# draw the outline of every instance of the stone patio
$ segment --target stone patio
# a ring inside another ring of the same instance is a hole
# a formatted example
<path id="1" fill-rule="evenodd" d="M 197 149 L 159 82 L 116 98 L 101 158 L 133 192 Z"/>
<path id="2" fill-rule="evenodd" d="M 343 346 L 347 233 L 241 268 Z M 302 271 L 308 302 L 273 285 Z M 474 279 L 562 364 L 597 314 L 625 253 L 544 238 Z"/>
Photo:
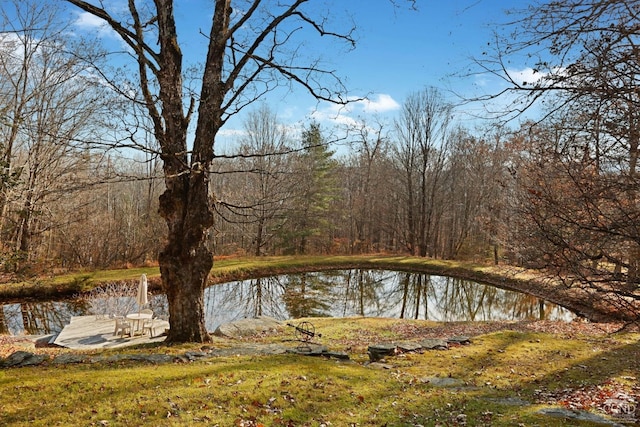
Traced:
<path id="1" fill-rule="evenodd" d="M 131 337 L 127 336 L 123 337 L 114 335 L 115 320 L 92 315 L 90 316 L 73 316 L 70 321 L 51 343 L 63 347 L 72 349 L 83 350 L 107 348 L 116 348 L 164 341 L 166 337 L 162 333 L 169 328 L 169 322 L 162 320 L 154 319 L 155 334 L 160 336 L 151 337 L 148 335 L 135 335 Z"/>

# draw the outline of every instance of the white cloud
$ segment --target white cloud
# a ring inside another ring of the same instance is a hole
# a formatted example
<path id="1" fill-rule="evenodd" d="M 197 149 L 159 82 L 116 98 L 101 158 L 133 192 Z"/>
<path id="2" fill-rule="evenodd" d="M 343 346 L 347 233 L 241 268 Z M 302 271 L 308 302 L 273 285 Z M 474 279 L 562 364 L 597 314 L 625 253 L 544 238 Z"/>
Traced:
<path id="1" fill-rule="evenodd" d="M 548 71 L 543 72 L 530 68 L 525 68 L 520 70 L 512 69 L 507 69 L 506 72 L 509 78 L 511 79 L 517 84 L 521 86 L 530 86 L 542 83 L 544 85 L 549 83 L 543 81 L 551 76 L 560 76 L 565 75 L 566 71 L 565 68 L 560 67 L 556 67 L 547 72 Z"/>
<path id="2" fill-rule="evenodd" d="M 373 98 L 369 98 L 358 102 L 362 107 L 363 111 L 366 113 L 383 113 L 397 110 L 400 108 L 400 104 L 396 101 L 388 94 L 376 94 Z"/>
<path id="3" fill-rule="evenodd" d="M 358 120 L 353 116 L 362 116 L 368 114 L 383 114 L 397 110 L 402 106 L 388 94 L 376 94 L 371 97 L 364 99 L 351 98 L 353 101 L 345 105 L 325 103 L 314 109 L 309 115 L 310 118 L 319 122 L 330 122 L 335 125 L 348 126 L 358 125 Z"/>
<path id="4" fill-rule="evenodd" d="M 352 108 L 351 104 L 347 105 L 341 105 L 326 103 L 321 106 L 314 109 L 309 115 L 310 118 L 320 123 L 324 123 L 329 122 L 335 125 L 345 125 L 350 126 L 356 123 L 356 121 L 348 115 L 352 112 Z"/>
<path id="5" fill-rule="evenodd" d="M 246 132 L 242 129 L 228 129 L 222 128 L 217 134 L 217 136 L 226 138 L 239 137 L 246 135 Z"/>
<path id="6" fill-rule="evenodd" d="M 91 32 L 96 32 L 98 36 L 102 37 L 106 37 L 117 38 L 117 36 L 113 30 L 108 26 L 105 21 L 87 12 L 77 12 L 77 18 L 74 24 L 80 29 L 84 31 Z"/>

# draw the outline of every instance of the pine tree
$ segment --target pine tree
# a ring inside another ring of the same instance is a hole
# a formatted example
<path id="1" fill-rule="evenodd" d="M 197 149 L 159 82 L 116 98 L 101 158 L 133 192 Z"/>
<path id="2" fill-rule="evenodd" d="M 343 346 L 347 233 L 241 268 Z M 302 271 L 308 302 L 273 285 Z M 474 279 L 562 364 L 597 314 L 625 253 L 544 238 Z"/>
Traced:
<path id="1" fill-rule="evenodd" d="M 329 211 L 338 194 L 337 190 L 336 175 L 337 164 L 333 157 L 334 152 L 330 150 L 328 144 L 323 135 L 319 124 L 314 122 L 302 133 L 302 140 L 303 148 L 297 160 L 296 175 L 299 179 L 299 192 L 290 211 L 289 218 L 281 233 L 284 249 L 286 253 L 304 254 L 310 251 L 321 252 L 330 246 L 331 226 L 327 220 Z"/>

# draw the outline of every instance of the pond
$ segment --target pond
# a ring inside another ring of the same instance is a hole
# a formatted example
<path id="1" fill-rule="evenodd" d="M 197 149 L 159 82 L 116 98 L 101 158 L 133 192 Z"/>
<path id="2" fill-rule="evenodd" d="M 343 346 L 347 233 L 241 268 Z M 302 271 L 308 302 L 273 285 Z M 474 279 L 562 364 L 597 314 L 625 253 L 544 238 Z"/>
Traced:
<path id="1" fill-rule="evenodd" d="M 294 274 L 232 282 L 211 286 L 205 290 L 206 325 L 209 331 L 214 331 L 220 324 L 243 318 L 264 315 L 281 320 L 304 317 L 345 317 L 354 316 L 423 319 L 438 321 L 473 321 L 537 319 L 570 320 L 573 316 L 568 310 L 544 302 L 533 296 L 461 279 L 423 274 L 390 271 L 353 269 L 336 271 Z M 59 332 L 72 316 L 91 314 L 88 304 L 82 301 L 31 302 L 3 305 L 0 311 L 0 333 L 40 335 Z M 166 296 L 154 294 L 149 301 L 150 308 L 160 315 L 167 314 Z"/>

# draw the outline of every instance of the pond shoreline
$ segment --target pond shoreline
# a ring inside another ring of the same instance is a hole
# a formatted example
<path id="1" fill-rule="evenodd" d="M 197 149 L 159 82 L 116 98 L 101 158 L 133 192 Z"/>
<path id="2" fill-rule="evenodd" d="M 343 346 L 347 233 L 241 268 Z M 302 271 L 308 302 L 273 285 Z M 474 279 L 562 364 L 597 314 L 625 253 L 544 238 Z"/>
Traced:
<path id="1" fill-rule="evenodd" d="M 404 256 L 369 255 L 365 256 L 322 256 L 239 258 L 219 260 L 215 262 L 209 280 L 211 285 L 235 281 L 286 274 L 347 269 L 370 269 L 400 271 L 437 275 L 469 280 L 531 295 L 551 303 L 559 305 L 592 322 L 640 322 L 640 302 L 615 300 L 593 290 L 574 287 L 566 287 L 552 277 L 533 270 L 503 265 L 487 265 Z M 133 280 L 143 271 L 149 278 L 149 290 L 161 291 L 160 276 L 156 268 L 109 270 L 110 280 L 102 279 L 99 272 L 74 274 L 49 280 L 39 279 L 18 283 L 0 285 L 0 302 L 34 301 L 73 297 L 110 281 Z"/>
<path id="2" fill-rule="evenodd" d="M 511 266 L 480 265 L 412 257 L 378 257 L 372 260 L 361 260 L 350 263 L 342 261 L 335 264 L 313 265 L 301 265 L 285 267 L 266 267 L 248 271 L 240 271 L 233 274 L 212 275 L 209 282 L 216 284 L 262 277 L 268 277 L 274 275 L 347 269 L 372 269 L 398 271 L 444 276 L 473 281 L 507 290 L 525 293 L 546 301 L 566 308 L 585 320 L 598 323 L 623 322 L 640 322 L 640 304 L 636 303 L 634 313 L 622 309 L 630 307 L 626 304 L 622 307 L 614 301 L 608 300 L 592 290 L 575 287 L 569 288 L 560 283 L 553 277 L 537 271 Z"/>

